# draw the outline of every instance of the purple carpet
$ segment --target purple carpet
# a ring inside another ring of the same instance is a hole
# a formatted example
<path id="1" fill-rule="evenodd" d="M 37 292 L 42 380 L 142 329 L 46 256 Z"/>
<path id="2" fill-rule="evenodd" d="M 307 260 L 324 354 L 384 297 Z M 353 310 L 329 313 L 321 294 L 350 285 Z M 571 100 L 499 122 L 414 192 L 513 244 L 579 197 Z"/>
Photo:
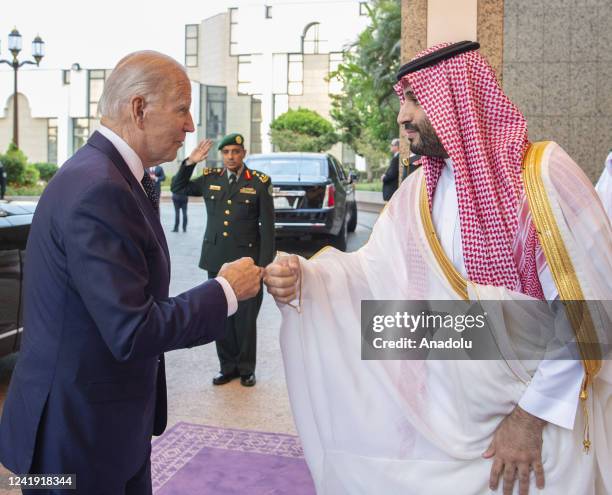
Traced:
<path id="1" fill-rule="evenodd" d="M 314 486 L 297 436 L 213 427 L 179 422 L 152 444 L 152 472 L 153 490 L 156 495 L 181 495 L 185 494 L 212 495 L 265 495 L 283 494 L 302 495 L 315 495 Z"/>

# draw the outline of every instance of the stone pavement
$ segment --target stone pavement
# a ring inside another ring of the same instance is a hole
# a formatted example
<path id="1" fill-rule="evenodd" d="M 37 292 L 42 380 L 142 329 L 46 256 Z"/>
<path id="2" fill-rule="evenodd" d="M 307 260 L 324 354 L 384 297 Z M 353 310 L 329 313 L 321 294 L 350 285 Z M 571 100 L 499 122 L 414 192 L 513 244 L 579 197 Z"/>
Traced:
<path id="1" fill-rule="evenodd" d="M 211 383 L 212 377 L 218 370 L 218 361 L 214 344 L 189 349 L 173 351 L 166 354 L 167 383 L 168 387 L 168 426 L 183 421 L 214 426 L 239 428 L 279 433 L 296 433 L 291 413 L 286 387 L 279 343 L 280 314 L 272 298 L 266 292 L 258 320 L 257 385 L 252 388 L 244 388 L 237 379 L 227 385 L 215 387 Z M 201 199 L 191 199 L 188 208 L 189 225 L 186 233 L 173 233 L 174 213 L 172 203 L 165 201 L 161 204 L 162 221 L 170 249 L 172 268 L 170 295 L 174 296 L 190 288 L 206 279 L 206 273 L 197 267 L 206 220 L 204 205 Z M 377 214 L 360 211 L 357 230 L 349 236 L 349 250 L 356 250 L 367 241 Z M 284 251 L 310 256 L 323 245 L 306 241 L 284 241 L 277 246 Z M 17 354 L 0 359 L 0 406 L 4 399 Z M 0 466 L 0 478 L 9 474 Z M 0 495 L 19 492 L 0 490 Z"/>

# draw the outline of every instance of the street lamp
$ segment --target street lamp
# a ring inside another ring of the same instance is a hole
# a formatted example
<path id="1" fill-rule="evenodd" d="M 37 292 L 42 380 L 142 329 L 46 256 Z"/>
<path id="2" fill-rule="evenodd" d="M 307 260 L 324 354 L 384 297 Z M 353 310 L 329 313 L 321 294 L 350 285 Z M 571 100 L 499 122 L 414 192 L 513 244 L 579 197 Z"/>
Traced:
<path id="1" fill-rule="evenodd" d="M 32 53 L 35 61 L 28 60 L 19 62 L 17 57 L 22 48 L 22 36 L 15 27 L 10 33 L 8 37 L 8 48 L 13 57 L 12 61 L 1 59 L 0 63 L 5 63 L 11 66 L 14 71 L 14 84 L 13 101 L 14 105 L 13 126 L 13 141 L 18 148 L 18 99 L 17 95 L 18 89 L 18 78 L 17 80 L 18 69 L 24 65 L 29 64 L 38 66 L 44 55 L 44 41 L 37 35 L 32 42 Z"/>

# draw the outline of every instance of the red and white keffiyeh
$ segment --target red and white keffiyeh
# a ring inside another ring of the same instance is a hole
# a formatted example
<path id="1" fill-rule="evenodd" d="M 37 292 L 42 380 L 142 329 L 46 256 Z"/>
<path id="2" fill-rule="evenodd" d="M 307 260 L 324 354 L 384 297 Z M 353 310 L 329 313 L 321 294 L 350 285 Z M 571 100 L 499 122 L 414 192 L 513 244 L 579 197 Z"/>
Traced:
<path id="1" fill-rule="evenodd" d="M 405 86 L 409 85 L 429 119 L 441 142 L 452 161 L 456 184 L 465 266 L 470 280 L 480 284 L 506 287 L 542 299 L 543 295 L 536 264 L 536 251 L 540 251 L 536 233 L 526 206 L 521 171 L 523 157 L 529 145 L 526 120 L 518 109 L 501 90 L 492 69 L 478 51 L 469 51 L 404 76 L 394 87 L 403 104 Z M 440 158 L 422 157 L 430 205 L 444 162 Z M 417 54 L 417 59 L 449 44 L 445 42 Z"/>

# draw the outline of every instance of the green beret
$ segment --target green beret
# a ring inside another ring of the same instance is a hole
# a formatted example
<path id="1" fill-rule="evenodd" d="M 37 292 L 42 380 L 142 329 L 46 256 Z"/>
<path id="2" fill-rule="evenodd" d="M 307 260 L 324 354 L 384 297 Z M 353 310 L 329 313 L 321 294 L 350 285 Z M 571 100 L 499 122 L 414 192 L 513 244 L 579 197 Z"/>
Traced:
<path id="1" fill-rule="evenodd" d="M 220 142 L 218 146 L 219 150 L 228 145 L 239 145 L 244 147 L 244 138 L 241 134 L 237 133 L 232 133 L 225 136 Z"/>

